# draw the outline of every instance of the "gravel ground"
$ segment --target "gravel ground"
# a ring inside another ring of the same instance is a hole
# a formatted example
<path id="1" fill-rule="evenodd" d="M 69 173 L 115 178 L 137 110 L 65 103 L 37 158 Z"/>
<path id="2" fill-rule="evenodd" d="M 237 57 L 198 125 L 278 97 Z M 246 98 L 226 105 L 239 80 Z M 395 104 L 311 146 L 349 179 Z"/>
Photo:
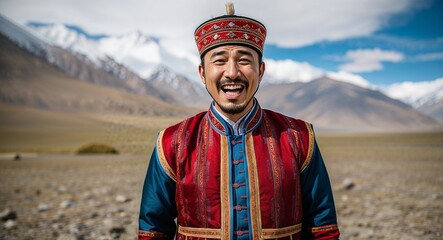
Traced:
<path id="1" fill-rule="evenodd" d="M 12 155 L 0 155 L 0 210 L 1 214 L 0 239 L 136 239 L 138 213 L 141 189 L 147 165 L 149 154 L 141 155 L 95 156 L 58 155 L 23 155 L 20 161 L 12 161 Z M 400 140 L 396 143 L 374 139 L 365 141 L 345 138 L 335 139 L 327 138 L 319 143 L 329 171 L 333 187 L 342 239 L 443 239 L 443 164 L 443 142 L 420 144 L 421 142 Z"/>
<path id="2" fill-rule="evenodd" d="M 136 239 L 137 222 L 141 188 L 147 165 L 147 156 L 133 155 L 107 156 L 46 155 L 48 156 L 36 156 L 28 159 L 24 158 L 19 161 L 0 161 L 0 211 L 9 210 L 15 214 L 14 226 L 7 226 L 8 221 L 3 220 L 0 235 L 0 239 Z"/>

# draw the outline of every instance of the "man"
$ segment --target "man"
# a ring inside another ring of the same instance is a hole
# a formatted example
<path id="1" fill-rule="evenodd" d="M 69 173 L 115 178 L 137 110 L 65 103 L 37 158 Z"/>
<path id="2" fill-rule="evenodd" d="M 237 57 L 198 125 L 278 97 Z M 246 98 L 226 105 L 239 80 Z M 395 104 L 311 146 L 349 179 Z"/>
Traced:
<path id="1" fill-rule="evenodd" d="M 194 33 L 202 61 L 199 70 L 201 78 L 213 100 L 210 109 L 160 132 L 149 165 L 144 185 L 139 220 L 139 239 L 244 239 L 338 239 L 339 233 L 330 182 L 310 124 L 262 108 L 254 97 L 265 71 L 265 64 L 261 61 L 266 29 L 260 22 L 249 18 L 233 15 L 232 6 L 227 15 L 212 19 L 201 24 Z"/>

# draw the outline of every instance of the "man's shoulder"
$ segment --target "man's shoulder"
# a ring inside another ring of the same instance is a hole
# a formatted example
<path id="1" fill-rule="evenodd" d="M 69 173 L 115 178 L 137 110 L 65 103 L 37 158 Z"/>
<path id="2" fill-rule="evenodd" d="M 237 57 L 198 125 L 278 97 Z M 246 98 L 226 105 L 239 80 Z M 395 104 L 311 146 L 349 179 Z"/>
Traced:
<path id="1" fill-rule="evenodd" d="M 173 125 L 169 126 L 162 130 L 162 132 L 173 132 L 178 130 L 182 127 L 187 126 L 193 126 L 199 123 L 203 120 L 207 113 L 207 111 L 203 111 L 191 117 L 185 119 Z"/>
<path id="2" fill-rule="evenodd" d="M 271 123 L 286 123 L 282 125 L 288 125 L 291 127 L 296 128 L 300 130 L 308 130 L 308 131 L 312 129 L 312 124 L 304 120 L 294 117 L 288 116 L 284 114 L 267 109 L 263 109 L 264 112 L 266 117 L 269 118 Z"/>
<path id="3" fill-rule="evenodd" d="M 302 161 L 300 164 L 302 170 L 304 169 L 311 159 L 314 147 L 315 138 L 313 130 L 311 124 L 303 120 L 285 115 L 271 110 L 264 110 L 266 128 L 272 128 L 274 132 L 281 133 L 283 134 L 280 136 L 288 136 L 285 138 L 283 137 L 282 139 L 287 139 L 292 142 L 291 146 L 297 146 L 298 152 Z"/>
<path id="4" fill-rule="evenodd" d="M 168 127 L 159 132 L 156 144 L 158 151 L 159 156 L 166 161 L 172 161 L 172 159 L 175 159 L 174 155 L 178 149 L 183 149 L 182 147 L 188 145 L 190 136 L 196 136 L 200 128 L 198 127 L 205 118 L 207 112 L 201 112 L 197 114 L 182 121 L 178 123 Z"/>

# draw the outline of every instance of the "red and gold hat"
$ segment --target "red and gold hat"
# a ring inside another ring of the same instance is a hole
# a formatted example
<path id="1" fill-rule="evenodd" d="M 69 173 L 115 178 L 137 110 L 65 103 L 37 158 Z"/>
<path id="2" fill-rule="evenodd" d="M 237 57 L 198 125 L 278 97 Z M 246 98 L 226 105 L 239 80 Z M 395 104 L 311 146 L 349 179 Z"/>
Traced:
<path id="1" fill-rule="evenodd" d="M 264 25 L 256 20 L 246 17 L 234 15 L 234 8 L 232 3 L 226 3 L 227 15 L 222 16 L 211 19 L 203 23 L 196 29 L 194 34 L 197 46 L 201 58 L 209 50 L 222 45 L 244 45 L 253 48 L 262 56 L 266 35 L 266 29 Z"/>

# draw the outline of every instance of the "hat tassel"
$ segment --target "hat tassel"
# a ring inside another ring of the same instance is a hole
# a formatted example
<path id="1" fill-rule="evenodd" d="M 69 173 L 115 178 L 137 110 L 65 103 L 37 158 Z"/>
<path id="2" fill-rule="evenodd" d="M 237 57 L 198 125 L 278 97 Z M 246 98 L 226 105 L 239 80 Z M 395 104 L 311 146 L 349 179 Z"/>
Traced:
<path id="1" fill-rule="evenodd" d="M 234 3 L 232 2 L 227 2 L 225 6 L 226 6 L 226 9 L 227 15 L 233 15 L 235 14 Z"/>

